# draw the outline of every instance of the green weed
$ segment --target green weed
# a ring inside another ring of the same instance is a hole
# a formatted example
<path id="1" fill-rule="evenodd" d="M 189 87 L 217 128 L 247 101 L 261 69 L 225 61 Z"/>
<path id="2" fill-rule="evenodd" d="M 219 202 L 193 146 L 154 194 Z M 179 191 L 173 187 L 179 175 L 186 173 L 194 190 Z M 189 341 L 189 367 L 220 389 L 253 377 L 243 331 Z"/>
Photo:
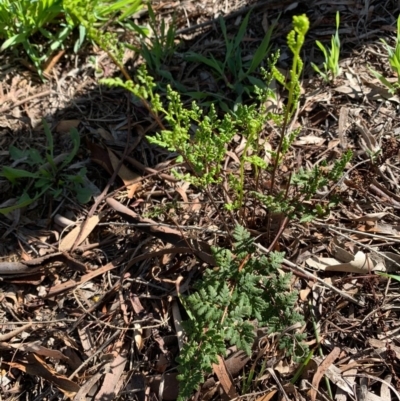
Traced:
<path id="1" fill-rule="evenodd" d="M 65 47 L 68 39 L 75 27 L 80 31 L 73 47 L 76 53 L 84 42 L 88 33 L 93 33 L 93 30 L 102 28 L 111 20 L 115 20 L 118 24 L 142 8 L 141 0 L 121 0 L 117 1 L 107 0 L 93 0 L 89 1 L 77 0 L 0 0 L 0 39 L 4 40 L 0 50 L 4 50 L 8 48 L 16 48 L 21 45 L 32 62 L 39 74 L 43 79 L 43 67 L 54 52 Z M 80 18 L 83 14 L 86 18 Z"/>
<path id="2" fill-rule="evenodd" d="M 400 281 L 400 276 L 398 275 L 390 274 L 379 272 L 377 272 L 378 275 L 383 277 L 390 278 L 391 278 L 397 281 Z"/>
<path id="3" fill-rule="evenodd" d="M 276 68 L 279 52 L 271 56 L 268 65 L 269 71 L 263 70 L 264 84 L 262 88 L 257 87 L 253 90 L 257 94 L 261 107 L 255 103 L 249 106 L 238 104 L 234 112 L 225 113 L 222 117 L 218 116 L 215 107 L 211 105 L 208 112 L 204 112 L 194 101 L 190 110 L 184 107 L 180 95 L 169 86 L 166 95 L 168 107 L 164 107 L 159 96 L 154 93 L 156 85 L 143 67 L 138 74 L 138 83 L 116 79 L 101 80 L 108 85 L 117 85 L 123 87 L 147 102 L 154 116 L 159 120 L 162 115 L 166 124 L 159 133 L 148 137 L 149 142 L 179 154 L 176 162 L 185 162 L 189 168 L 189 172 L 173 171 L 176 176 L 196 186 L 203 188 L 221 183 L 223 178 L 222 171 L 222 163 L 226 156 L 226 150 L 235 134 L 239 132 L 246 140 L 240 161 L 239 174 L 227 174 L 232 193 L 232 203 L 225 206 L 231 210 L 240 209 L 244 206 L 245 196 L 253 196 L 263 203 L 268 210 L 282 213 L 291 218 L 299 218 L 303 221 L 322 215 L 326 212 L 326 206 L 313 205 L 311 209 L 303 203 L 310 200 L 320 188 L 342 176 L 347 162 L 352 158 L 349 152 L 336 162 L 331 173 L 327 173 L 326 166 L 322 165 L 307 171 L 301 170 L 292 174 L 290 182 L 292 192 L 274 193 L 273 189 L 276 175 L 285 155 L 301 129 L 287 132 L 287 128 L 298 107 L 300 95 L 300 80 L 303 64 L 300 54 L 309 25 L 307 16 L 294 17 L 294 28 L 288 35 L 288 45 L 293 54 L 292 66 L 288 79 Z M 277 150 L 271 150 L 272 163 L 270 166 L 261 155 L 259 139 L 266 121 L 273 120 L 280 135 Z M 251 164 L 257 182 L 261 173 L 266 170 L 270 172 L 272 184 L 269 194 L 258 194 L 256 190 L 245 194 L 245 163 Z M 264 106 L 270 99 L 275 100 L 275 95 L 270 86 L 272 79 L 276 79 L 288 92 L 288 100 L 282 111 L 268 110 Z"/>
<path id="4" fill-rule="evenodd" d="M 53 52 L 61 48 L 74 27 L 64 22 L 60 16 L 63 11 L 62 1 L 43 0 L 39 1 L 21 0 L 9 1 L 11 0 L 2 0 L 0 3 L 0 39 L 4 40 L 0 50 L 4 50 L 8 48 L 14 48 L 21 45 L 41 76 L 43 65 Z M 40 40 L 34 35 L 38 34 L 42 37 Z"/>
<path id="5" fill-rule="evenodd" d="M 8 180 L 16 187 L 22 189 L 22 194 L 15 204 L 0 209 L 0 213 L 6 214 L 14 210 L 28 206 L 43 196 L 48 195 L 55 199 L 59 198 L 66 193 L 70 193 L 77 198 L 80 203 L 87 203 L 90 199 L 93 193 L 85 183 L 86 173 L 86 168 L 81 168 L 77 174 L 68 174 L 68 167 L 78 152 L 80 144 L 80 137 L 77 129 L 71 129 L 70 135 L 73 146 L 72 151 L 56 156 L 54 154 L 54 148 L 53 137 L 46 121 L 43 121 L 47 142 L 46 152 L 44 158 L 37 149 L 30 149 L 22 150 L 15 147 L 11 146 L 9 150 L 11 157 L 16 163 L 26 165 L 26 168 L 3 167 L 0 175 Z"/>
<path id="6" fill-rule="evenodd" d="M 324 70 L 325 71 L 321 71 L 319 67 L 313 63 L 310 63 L 314 69 L 326 82 L 333 81 L 341 74 L 341 69 L 339 65 L 340 51 L 340 40 L 338 32 L 340 23 L 340 15 L 338 11 L 336 14 L 336 31 L 335 35 L 331 39 L 331 48 L 326 48 L 321 42 L 317 40 L 316 43 L 319 48 L 322 52 L 324 56 L 325 60 L 323 64 Z"/>
<path id="7" fill-rule="evenodd" d="M 288 97 L 287 104 L 283 106 L 283 113 L 279 116 L 271 117 L 276 123 L 280 132 L 279 144 L 274 154 L 274 163 L 272 171 L 271 186 L 271 191 L 274 189 L 276 174 L 279 164 L 300 131 L 287 132 L 287 128 L 291 119 L 297 110 L 301 92 L 300 87 L 300 79 L 303 66 L 303 62 L 300 55 L 301 49 L 304 43 L 306 34 L 309 28 L 309 21 L 306 15 L 293 16 L 293 28 L 289 33 L 287 37 L 287 43 L 289 48 L 293 54 L 292 66 L 290 70 L 288 79 L 280 72 L 276 66 L 276 61 L 279 54 L 274 57 L 270 67 L 272 77 L 278 81 L 288 92 Z M 264 96 L 264 104 L 270 95 L 270 91 L 266 91 L 263 95 L 262 91 L 258 93 L 261 100 Z"/>

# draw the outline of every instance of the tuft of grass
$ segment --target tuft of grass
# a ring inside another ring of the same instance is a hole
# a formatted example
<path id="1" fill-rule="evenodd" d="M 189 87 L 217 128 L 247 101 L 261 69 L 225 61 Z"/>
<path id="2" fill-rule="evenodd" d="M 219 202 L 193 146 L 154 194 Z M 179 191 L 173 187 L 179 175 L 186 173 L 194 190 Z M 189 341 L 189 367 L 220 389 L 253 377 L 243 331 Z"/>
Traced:
<path id="1" fill-rule="evenodd" d="M 338 31 L 340 24 L 340 15 L 338 11 L 336 14 L 336 30 L 335 35 L 332 36 L 331 40 L 331 44 L 330 48 L 324 46 L 321 42 L 317 40 L 316 43 L 318 47 L 324 55 L 325 60 L 323 64 L 323 72 L 319 67 L 313 63 L 311 63 L 314 70 L 323 78 L 325 82 L 335 81 L 335 80 L 341 73 L 341 69 L 339 65 L 340 53 L 340 40 Z"/>
<path id="2" fill-rule="evenodd" d="M 198 53 L 192 52 L 185 53 L 185 60 L 205 65 L 213 71 L 216 81 L 222 83 L 237 96 L 233 104 L 233 110 L 242 103 L 244 95 L 252 95 L 254 86 L 260 87 L 264 87 L 264 82 L 255 76 L 255 72 L 259 68 L 263 61 L 267 59 L 271 49 L 271 37 L 277 23 L 271 25 L 250 61 L 243 62 L 242 47 L 242 43 L 248 24 L 251 10 L 243 20 L 235 37 L 229 38 L 225 21 L 223 17 L 220 17 L 219 21 L 225 44 L 225 56 L 223 60 L 216 59 L 212 54 L 208 57 Z M 217 96 L 216 99 L 219 105 L 225 112 L 229 112 L 232 107 Z M 199 95 L 198 99 L 204 98 L 204 94 L 191 93 L 190 95 L 194 98 Z M 210 92 L 206 94 L 212 97 L 216 96 Z"/>
<path id="3" fill-rule="evenodd" d="M 392 70 L 397 77 L 397 82 L 393 83 L 389 81 L 381 74 L 375 70 L 370 67 L 369 68 L 373 74 L 383 85 L 387 87 L 390 93 L 393 94 L 398 93 L 400 89 L 400 14 L 397 20 L 397 35 L 394 48 L 389 45 L 383 38 L 381 40 L 385 47 L 388 55 L 389 64 Z"/>
<path id="4" fill-rule="evenodd" d="M 171 73 L 165 67 L 171 60 L 174 55 L 178 45 L 176 42 L 176 28 L 174 20 L 168 27 L 163 19 L 159 24 L 153 9 L 150 3 L 147 4 L 148 9 L 149 19 L 150 34 L 145 33 L 140 35 L 140 47 L 138 47 L 128 44 L 126 46 L 142 56 L 144 58 L 146 66 L 150 74 L 157 79 L 157 86 L 164 91 L 166 87 L 165 82 L 167 82 L 182 93 L 186 91 L 185 87 L 174 79 Z"/>

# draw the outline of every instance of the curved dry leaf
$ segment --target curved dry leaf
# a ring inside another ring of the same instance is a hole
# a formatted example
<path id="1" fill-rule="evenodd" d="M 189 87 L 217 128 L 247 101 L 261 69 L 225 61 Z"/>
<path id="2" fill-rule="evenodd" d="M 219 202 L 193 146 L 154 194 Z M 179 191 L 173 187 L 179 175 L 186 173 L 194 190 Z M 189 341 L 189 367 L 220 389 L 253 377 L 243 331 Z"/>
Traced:
<path id="1" fill-rule="evenodd" d="M 140 181 L 138 181 L 141 177 L 140 175 L 134 172 L 127 167 L 123 163 L 118 170 L 118 175 L 122 180 L 126 186 L 128 190 L 128 198 L 132 198 L 135 192 L 139 189 L 141 185 Z M 120 160 L 111 150 L 107 148 L 108 153 L 110 161 L 114 170 L 116 169 L 120 161 Z"/>
<path id="2" fill-rule="evenodd" d="M 162 397 L 162 400 L 169 401 L 174 401 L 177 399 L 179 390 L 179 382 L 177 378 L 178 373 L 168 373 L 147 377 L 146 381 L 150 388 L 152 392 L 158 395 L 161 393 Z"/>
<path id="3" fill-rule="evenodd" d="M 322 361 L 314 375 L 312 382 L 312 387 L 310 391 L 311 401 L 315 401 L 316 399 L 318 389 L 320 381 L 334 361 L 339 357 L 340 353 L 341 352 L 339 347 L 335 347 L 327 357 Z"/>
<path id="4" fill-rule="evenodd" d="M 69 232 L 61 241 L 58 249 L 62 252 L 66 252 L 71 250 L 75 242 L 80 234 L 79 241 L 75 246 L 78 246 L 87 238 L 97 225 L 99 223 L 100 219 L 98 215 L 88 218 L 86 223 L 83 227 L 82 234 L 81 229 L 82 224 L 75 226 L 74 229 Z"/>
<path id="5" fill-rule="evenodd" d="M 340 263 L 347 263 L 351 262 L 354 258 L 354 255 L 338 245 L 337 243 L 333 242 L 331 246 L 331 250 L 333 257 L 337 259 Z"/>
<path id="6" fill-rule="evenodd" d="M 274 397 L 278 390 L 276 388 L 268 393 L 263 395 L 255 400 L 256 401 L 269 401 Z"/>
<path id="7" fill-rule="evenodd" d="M 301 110 L 302 111 L 312 111 L 315 107 L 315 105 L 321 103 L 325 103 L 329 104 L 332 96 L 331 92 L 325 90 L 317 89 L 309 93 L 305 94 L 305 103 Z"/>
<path id="8" fill-rule="evenodd" d="M 367 340 L 369 345 L 374 348 L 375 353 L 381 358 L 386 358 L 387 356 L 388 349 L 390 346 L 390 350 L 395 352 L 397 360 L 398 359 L 400 359 L 400 347 L 395 345 L 391 343 L 386 340 L 381 340 L 373 338 L 370 338 Z"/>
<path id="9" fill-rule="evenodd" d="M 99 381 L 103 374 L 102 372 L 98 373 L 97 373 L 85 382 L 75 396 L 73 400 L 74 401 L 86 401 L 87 399 L 87 395 L 94 385 Z"/>
<path id="10" fill-rule="evenodd" d="M 263 14 L 262 23 L 261 23 L 264 33 L 267 33 L 270 26 L 268 19 L 268 12 L 264 12 Z"/>
<path id="11" fill-rule="evenodd" d="M 376 222 L 372 227 L 367 227 L 365 228 L 365 232 L 371 233 L 375 233 L 385 235 L 389 235 L 393 237 L 400 237 L 400 234 L 392 225 L 388 224 L 380 223 Z"/>
<path id="12" fill-rule="evenodd" d="M 142 350 L 144 344 L 142 336 L 143 332 L 143 330 L 140 324 L 136 323 L 134 325 L 134 340 L 138 350 L 141 351 L 141 348 Z"/>
<path id="13" fill-rule="evenodd" d="M 186 193 L 187 188 L 184 187 L 186 186 L 181 186 L 183 187 L 178 187 L 175 189 L 181 197 L 184 203 L 183 208 L 184 209 L 186 210 L 189 206 L 189 200 Z"/>
<path id="14" fill-rule="evenodd" d="M 381 149 L 381 145 L 370 132 L 366 126 L 363 121 L 359 120 L 361 121 L 356 121 L 355 124 L 361 136 L 359 139 L 359 143 L 362 149 L 368 153 L 370 152 L 375 153 L 379 152 Z"/>
<path id="15" fill-rule="evenodd" d="M 391 401 L 391 393 L 389 387 L 387 383 L 389 383 L 390 384 L 392 380 L 392 375 L 389 374 L 384 377 L 384 382 L 381 383 L 380 395 L 382 400 L 383 401 Z"/>
<path id="16" fill-rule="evenodd" d="M 91 156 L 91 160 L 99 165 L 103 168 L 108 172 L 108 174 L 112 175 L 113 171 L 113 167 L 111 164 L 108 154 L 105 149 L 98 145 L 98 144 L 89 141 L 87 144 L 89 151 L 90 149 Z"/>
<path id="17" fill-rule="evenodd" d="M 263 160 L 265 161 L 268 166 L 271 162 L 272 158 L 272 148 L 271 144 L 267 141 L 266 140 L 263 144 L 264 148 L 264 152 L 265 152 Z"/>
<path id="18" fill-rule="evenodd" d="M 359 99 L 363 97 L 364 96 L 364 92 L 361 86 L 356 83 L 350 85 L 346 83 L 346 85 L 344 85 L 333 88 L 333 90 L 342 94 L 344 94 L 354 99 Z"/>
<path id="19" fill-rule="evenodd" d="M 77 128 L 81 121 L 81 120 L 76 119 L 73 119 L 69 120 L 63 120 L 58 123 L 56 127 L 56 132 L 59 133 L 69 133 L 72 128 Z"/>
<path id="20" fill-rule="evenodd" d="M 378 79 L 374 79 L 370 77 L 367 78 L 360 74 L 361 81 L 368 87 L 368 91 L 364 89 L 364 94 L 367 94 L 369 98 L 379 101 L 385 99 L 396 103 L 400 103 L 400 99 L 397 95 L 393 95 L 387 87 L 377 86 L 381 84 Z M 389 77 L 385 78 L 390 82 L 395 83 L 398 79 Z M 378 85 L 374 84 L 378 82 Z"/>
<path id="21" fill-rule="evenodd" d="M 298 7 L 299 3 L 300 2 L 294 2 L 292 3 L 285 8 L 284 13 L 288 12 L 286 11 L 291 11 Z"/>
<path id="22" fill-rule="evenodd" d="M 338 135 L 339 139 L 342 149 L 347 149 L 347 140 L 345 136 L 346 131 L 348 127 L 348 123 L 349 117 L 348 119 L 349 112 L 349 108 L 347 107 L 342 106 L 340 110 L 339 116 L 338 127 Z"/>
<path id="23" fill-rule="evenodd" d="M 217 355 L 218 363 L 219 364 L 213 364 L 213 370 L 214 372 L 217 376 L 224 391 L 230 398 L 230 399 L 238 397 L 234 384 L 226 368 L 225 363 L 222 357 L 218 356 Z"/>
<path id="24" fill-rule="evenodd" d="M 70 359 L 64 355 L 61 351 L 55 350 L 50 349 L 42 346 L 40 341 L 29 342 L 31 343 L 10 344 L 11 348 L 17 349 L 21 351 L 33 353 L 46 357 L 51 358 L 58 360 L 68 361 Z"/>
<path id="25" fill-rule="evenodd" d="M 292 371 L 293 369 L 286 360 L 280 360 L 274 367 L 275 371 L 276 371 L 282 375 L 286 375 Z"/>
<path id="26" fill-rule="evenodd" d="M 185 333 L 182 324 L 182 319 L 178 303 L 174 300 L 171 304 L 171 311 L 175 327 L 175 329 L 177 337 L 179 349 L 181 351 L 184 346 L 184 339 Z M 178 290 L 178 295 L 179 293 L 179 288 Z"/>
<path id="27" fill-rule="evenodd" d="M 396 272 L 400 271 L 400 255 L 396 253 L 390 252 L 381 252 L 381 254 L 385 257 L 384 261 L 385 267 L 385 271 L 390 273 L 391 272 Z"/>
<path id="28" fill-rule="evenodd" d="M 325 376 L 333 383 L 342 390 L 346 392 L 348 394 L 354 395 L 353 389 L 352 388 L 347 379 L 344 377 L 346 372 L 343 373 L 341 369 L 334 365 L 331 365 L 325 372 Z M 347 373 L 349 374 L 348 370 Z"/>
<path id="29" fill-rule="evenodd" d="M 389 213 L 386 212 L 380 212 L 376 213 L 369 213 L 359 217 L 353 217 L 351 218 L 355 221 L 377 221 L 381 219 Z"/>
<path id="30" fill-rule="evenodd" d="M 15 362 L 2 362 L 8 364 L 9 366 L 20 370 L 26 373 L 35 377 L 39 376 L 44 379 L 55 385 L 69 398 L 73 398 L 78 391 L 80 390 L 80 386 L 71 380 L 64 376 L 57 373 L 40 358 L 34 354 L 29 354 L 27 358 L 29 362 L 28 364 Z"/>
<path id="31" fill-rule="evenodd" d="M 342 263 L 338 260 L 334 258 L 328 258 L 318 257 L 314 256 L 306 260 L 307 265 L 316 269 L 323 271 L 331 271 L 353 273 L 359 273 L 366 274 L 376 268 L 376 264 L 368 255 L 361 251 L 358 251 L 354 257 L 352 261 L 346 263 Z"/>
<path id="32" fill-rule="evenodd" d="M 96 131 L 96 133 L 100 135 L 104 140 L 114 142 L 114 138 L 111 133 L 103 128 L 98 128 Z"/>
<path id="33" fill-rule="evenodd" d="M 244 351 L 240 350 L 238 350 L 233 353 L 229 358 L 225 360 L 225 365 L 228 371 L 232 377 L 237 377 L 240 372 L 242 372 L 243 367 L 245 366 L 250 359 L 250 358 Z"/>
<path id="34" fill-rule="evenodd" d="M 33 269 L 31 268 L 25 264 L 20 262 L 0 262 L 0 275 L 13 275 L 15 274 L 28 272 Z"/>
<path id="35" fill-rule="evenodd" d="M 122 383 L 120 379 L 124 371 L 127 361 L 127 346 L 126 344 L 123 350 L 122 348 L 121 354 L 117 355 L 110 365 L 110 371 L 105 375 L 102 386 L 96 395 L 93 401 L 112 400 L 117 400 L 121 389 Z"/>

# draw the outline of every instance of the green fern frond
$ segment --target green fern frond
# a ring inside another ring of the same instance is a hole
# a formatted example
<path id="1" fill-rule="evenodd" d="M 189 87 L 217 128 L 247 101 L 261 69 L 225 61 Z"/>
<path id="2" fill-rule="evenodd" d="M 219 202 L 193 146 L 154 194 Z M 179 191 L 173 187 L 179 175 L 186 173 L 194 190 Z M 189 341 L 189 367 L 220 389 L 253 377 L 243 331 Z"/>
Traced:
<path id="1" fill-rule="evenodd" d="M 183 324 L 189 339 L 178 359 L 181 384 L 179 397 L 187 397 L 203 382 L 203 374 L 211 371 L 212 363 L 216 362 L 217 356 L 224 356 L 227 344 L 236 346 L 250 355 L 255 335 L 255 328 L 259 325 L 268 327 L 271 333 L 282 333 L 288 327 L 298 322 L 303 322 L 302 316 L 294 311 L 298 293 L 290 290 L 291 275 L 277 272 L 284 257 L 282 253 L 271 253 L 268 257 L 258 254 L 250 234 L 243 227 L 237 226 L 234 231 L 234 243 L 235 258 L 230 250 L 213 248 L 213 254 L 219 266 L 215 269 L 208 269 L 204 274 L 203 279 L 196 283 L 194 293 L 181 299 L 191 319 Z M 304 354 L 303 335 L 292 334 L 291 336 L 282 336 L 280 346 L 286 349 L 288 355 Z"/>

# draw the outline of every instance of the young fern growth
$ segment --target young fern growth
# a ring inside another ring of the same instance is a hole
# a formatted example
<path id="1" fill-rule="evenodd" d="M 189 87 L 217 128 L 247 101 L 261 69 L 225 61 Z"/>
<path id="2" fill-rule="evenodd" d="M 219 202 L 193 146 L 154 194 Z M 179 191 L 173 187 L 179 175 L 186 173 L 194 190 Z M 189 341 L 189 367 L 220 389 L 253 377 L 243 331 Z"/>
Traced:
<path id="1" fill-rule="evenodd" d="M 293 54 L 292 66 L 287 80 L 283 74 L 273 64 L 272 71 L 274 77 L 288 92 L 288 99 L 287 104 L 284 108 L 284 115 L 283 122 L 280 128 L 281 132 L 274 165 L 272 173 L 271 183 L 271 192 L 275 183 L 275 176 L 281 157 L 281 153 L 285 144 L 288 149 L 288 144 L 286 130 L 290 120 L 296 112 L 301 92 L 300 87 L 300 79 L 303 67 L 303 62 L 300 55 L 301 49 L 304 43 L 306 34 L 309 28 L 309 21 L 307 16 L 304 14 L 302 15 L 293 17 L 293 30 L 290 31 L 287 37 L 288 46 Z M 293 141 L 299 132 L 291 132 L 289 140 Z"/>
<path id="2" fill-rule="evenodd" d="M 301 315 L 295 311 L 295 303 L 297 299 L 297 293 L 290 290 L 290 275 L 277 272 L 284 256 L 280 253 L 271 253 L 268 257 L 258 255 L 250 234 L 242 226 L 237 226 L 234 231 L 234 253 L 226 249 L 214 248 L 213 252 L 218 268 L 206 270 L 202 280 L 195 285 L 196 292 L 181 299 L 190 319 L 184 324 L 188 340 L 177 360 L 179 364 L 180 393 L 179 400 L 185 400 L 203 381 L 204 373 L 211 372 L 212 364 L 217 362 L 217 356 L 225 356 L 226 344 L 235 345 L 250 355 L 255 335 L 255 327 L 268 327 L 269 333 L 283 333 L 287 327 L 299 322 L 304 323 Z M 298 333 L 293 334 L 289 336 L 282 335 L 280 339 L 280 348 L 285 349 L 287 354 L 296 356 L 305 354 L 306 346 L 302 343 L 304 336 Z"/>
<path id="3" fill-rule="evenodd" d="M 322 162 L 321 166 L 315 166 L 311 169 L 307 169 L 301 168 L 291 176 L 290 187 L 294 193 L 288 195 L 282 191 L 277 194 L 271 195 L 266 195 L 253 191 L 252 195 L 261 202 L 270 213 L 276 213 L 285 215 L 290 220 L 297 219 L 301 222 L 307 222 L 311 221 L 316 217 L 321 217 L 328 212 L 329 208 L 337 203 L 332 200 L 325 208 L 322 204 L 310 202 L 317 192 L 325 187 L 332 187 L 342 178 L 347 164 L 352 159 L 353 153 L 349 150 L 340 157 L 334 164 L 330 170 Z"/>
<path id="4" fill-rule="evenodd" d="M 192 174 L 183 175 L 176 171 L 174 172 L 178 177 L 198 186 L 202 187 L 221 182 L 220 174 L 226 151 L 226 146 L 232 139 L 236 132 L 236 124 L 230 114 L 225 114 L 221 120 L 218 116 L 213 104 L 206 115 L 194 101 L 190 109 L 185 109 L 181 100 L 180 95 L 167 86 L 168 109 L 164 108 L 161 104 L 153 104 L 154 109 L 163 115 L 170 128 L 163 130 L 152 137 L 147 137 L 149 142 L 178 153 L 177 162 L 186 161 L 192 170 Z M 195 132 L 191 133 L 192 126 L 196 126 Z"/>
<path id="5" fill-rule="evenodd" d="M 221 176 L 222 162 L 225 156 L 227 146 L 237 131 L 237 124 L 234 118 L 227 112 L 222 118 L 218 117 L 215 107 L 211 105 L 207 115 L 194 101 L 190 109 L 185 108 L 179 94 L 168 85 L 167 94 L 168 107 L 164 107 L 158 94 L 153 93 L 156 86 L 153 78 L 149 76 L 145 67 L 140 68 L 137 77 L 139 84 L 130 80 L 124 81 L 118 78 L 102 79 L 101 83 L 111 86 L 119 86 L 129 91 L 140 99 L 146 106 L 158 123 L 162 131 L 146 138 L 149 142 L 179 154 L 176 162 L 186 162 L 192 171 L 185 175 L 175 170 L 172 171 L 177 177 L 200 187 L 221 182 Z M 164 125 L 159 116 L 163 117 L 168 126 Z"/>

